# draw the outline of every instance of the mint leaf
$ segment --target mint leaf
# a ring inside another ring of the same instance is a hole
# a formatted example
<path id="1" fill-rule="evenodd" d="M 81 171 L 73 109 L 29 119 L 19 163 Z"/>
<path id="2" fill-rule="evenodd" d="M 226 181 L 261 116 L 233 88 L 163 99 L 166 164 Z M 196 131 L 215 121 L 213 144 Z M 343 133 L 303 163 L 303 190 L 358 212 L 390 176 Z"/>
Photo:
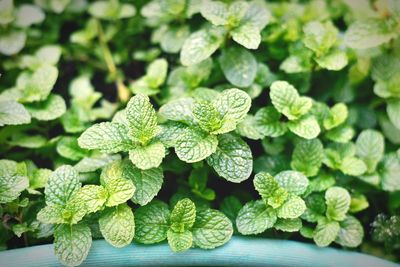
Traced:
<path id="1" fill-rule="evenodd" d="M 47 184 L 45 188 L 45 197 L 47 205 L 59 205 L 63 206 L 67 204 L 68 200 L 78 191 L 81 186 L 78 177 L 78 172 L 69 165 L 65 165 L 56 169 L 51 175 L 48 180 Z"/>
<path id="2" fill-rule="evenodd" d="M 367 173 L 373 173 L 376 169 L 378 164 L 382 159 L 384 155 L 384 148 L 385 144 L 384 142 L 384 138 L 382 134 L 374 130 L 363 130 L 358 137 L 356 143 L 356 153 L 358 157 L 364 161 L 367 166 Z"/>
<path id="3" fill-rule="evenodd" d="M 333 220 L 340 221 L 344 220 L 348 211 L 350 207 L 351 198 L 350 195 L 346 189 L 339 187 L 331 187 L 326 191 L 325 196 L 327 208 L 326 214 L 329 219 Z"/>
<path id="4" fill-rule="evenodd" d="M 334 128 L 344 123 L 348 116 L 348 110 L 346 105 L 342 103 L 339 103 L 335 105 L 329 110 L 329 115 L 323 120 L 323 124 L 325 128 L 325 129 L 329 130 Z"/>
<path id="5" fill-rule="evenodd" d="M 87 149 L 98 149 L 105 153 L 113 153 L 123 151 L 128 151 L 132 146 L 132 141 L 128 137 L 128 129 L 125 125 L 117 123 L 104 122 L 102 123 L 96 124 L 87 129 L 78 139 L 78 143 L 80 147 Z"/>
<path id="6" fill-rule="evenodd" d="M 232 47 L 224 50 L 219 58 L 219 63 L 226 78 L 229 82 L 235 86 L 242 87 L 247 87 L 251 85 L 254 81 L 256 77 L 257 71 L 257 62 L 253 55 L 244 48 Z"/>
<path id="7" fill-rule="evenodd" d="M 217 109 L 210 102 L 206 101 L 196 101 L 193 107 L 193 111 L 192 111 L 194 119 L 196 122 L 200 127 L 202 129 L 207 132 L 212 132 L 217 130 L 221 128 L 222 124 L 220 115 Z"/>
<path id="8" fill-rule="evenodd" d="M 193 110 L 194 99 L 189 97 L 183 97 L 178 99 L 169 101 L 169 102 L 161 106 L 159 110 L 159 114 L 163 117 L 169 120 L 176 121 L 192 121 L 193 119 L 192 108 Z"/>
<path id="9" fill-rule="evenodd" d="M 224 3 L 219 1 L 203 1 L 200 11 L 202 16 L 209 21 L 214 25 L 218 26 L 227 24 L 228 20 L 228 8 L 227 4 Z"/>
<path id="10" fill-rule="evenodd" d="M 397 101 L 390 101 L 388 102 L 387 111 L 388 116 L 390 120 L 397 129 L 400 129 L 400 117 L 399 119 L 400 113 L 400 100 L 395 100 Z"/>
<path id="11" fill-rule="evenodd" d="M 198 247 L 205 249 L 212 249 L 222 245 L 229 241 L 233 233 L 233 229 L 231 221 L 222 213 L 219 211 L 211 209 L 201 210 L 202 211 L 197 212 L 195 222 L 192 229 L 193 239 L 193 244 Z"/>
<path id="12" fill-rule="evenodd" d="M 216 151 L 218 143 L 217 137 L 195 129 L 190 129 L 182 134 L 176 142 L 175 151 L 178 157 L 183 161 L 190 163 L 197 162 L 202 160 L 208 157 Z"/>
<path id="13" fill-rule="evenodd" d="M 176 232 L 175 228 L 180 227 L 178 228 L 182 227 L 181 231 L 188 229 L 190 229 L 193 225 L 195 221 L 196 215 L 196 208 L 194 204 L 190 199 L 186 198 L 177 202 L 172 211 L 171 214 L 170 218 L 171 224 L 172 229 Z"/>
<path id="14" fill-rule="evenodd" d="M 24 47 L 26 42 L 27 36 L 25 32 L 21 31 L 11 31 L 9 32 L 0 36 L 0 53 L 4 55 L 9 56 L 16 54 L 21 51 Z"/>
<path id="15" fill-rule="evenodd" d="M 393 32 L 391 30 L 385 22 L 384 20 L 380 20 L 375 18 L 370 18 L 368 19 L 358 20 L 351 24 L 347 30 L 344 37 L 345 43 L 348 46 L 355 49 L 366 49 L 376 47 L 383 44 L 388 42 L 392 39 L 396 37 L 396 34 Z"/>
<path id="16" fill-rule="evenodd" d="M 81 264 L 86 258 L 89 252 L 92 242 L 92 238 L 90 229 L 87 225 L 83 224 L 72 225 L 65 224 L 58 226 L 54 232 L 54 247 L 55 253 L 57 257 L 61 263 L 67 266 L 77 266 Z"/>
<path id="17" fill-rule="evenodd" d="M 251 22 L 247 22 L 232 30 L 230 33 L 234 41 L 248 49 L 256 49 L 258 48 L 261 41 L 261 37 L 260 30 L 257 26 L 253 25 Z"/>
<path id="18" fill-rule="evenodd" d="M 361 224 L 355 217 L 351 216 L 347 216 L 341 223 L 340 221 L 340 230 L 335 241 L 337 243 L 345 247 L 356 247 L 360 245 L 363 239 L 364 235 L 364 230 Z"/>
<path id="19" fill-rule="evenodd" d="M 30 103 L 25 105 L 25 107 L 33 118 L 40 120 L 45 121 L 53 120 L 62 116 L 66 111 L 66 105 L 64 99 L 60 96 L 55 94 L 51 94 L 46 100 L 39 102 Z"/>
<path id="20" fill-rule="evenodd" d="M 348 58 L 345 52 L 336 50 L 329 53 L 319 58 L 314 59 L 318 64 L 321 67 L 325 69 L 334 71 L 338 71 L 344 68 L 348 63 Z"/>
<path id="21" fill-rule="evenodd" d="M 132 211 L 130 207 L 125 203 L 112 208 L 106 209 L 99 219 L 99 224 L 100 230 L 102 234 L 106 241 L 115 247 L 124 247 L 130 244 L 134 236 L 135 229 L 135 225 L 134 216 Z"/>
<path id="22" fill-rule="evenodd" d="M 273 107 L 272 106 L 268 107 L 262 108 L 257 111 L 255 115 L 256 126 L 258 130 L 262 135 L 270 137 L 277 137 L 281 136 L 287 132 L 287 125 L 282 122 L 280 122 L 281 116 L 281 114 Z"/>
<path id="23" fill-rule="evenodd" d="M 283 188 L 288 192 L 297 195 L 301 195 L 306 191 L 309 184 L 307 177 L 303 174 L 299 172 L 295 171 L 282 171 L 275 176 L 275 179 L 279 185 Z"/>
<path id="24" fill-rule="evenodd" d="M 289 219 L 294 219 L 299 217 L 303 214 L 306 209 L 306 206 L 304 200 L 298 196 L 289 194 L 289 195 L 285 202 L 278 208 L 277 212 L 277 216 L 278 218 Z"/>
<path id="25" fill-rule="evenodd" d="M 189 231 L 179 232 L 175 232 L 170 229 L 167 233 L 167 237 L 169 246 L 171 247 L 172 251 L 177 252 L 182 252 L 189 249 L 192 245 L 193 241 L 192 233 Z"/>
<path id="26" fill-rule="evenodd" d="M 101 186 L 95 185 L 85 185 L 78 190 L 75 197 L 77 198 L 84 203 L 85 207 L 87 213 L 92 213 L 97 211 L 101 209 L 107 200 L 108 196 L 108 193 L 106 189 Z"/>
<path id="27" fill-rule="evenodd" d="M 12 201 L 19 197 L 22 191 L 29 187 L 29 181 L 25 174 L 20 171 L 19 169 L 21 165 L 15 162 L 7 160 L 0 160 L 0 203 L 7 203 Z"/>
<path id="28" fill-rule="evenodd" d="M 288 123 L 288 127 L 291 131 L 297 135 L 306 139 L 312 139 L 316 138 L 319 134 L 321 130 L 319 125 L 315 117 L 313 116 L 307 116 L 295 121 L 291 121 Z"/>
<path id="29" fill-rule="evenodd" d="M 135 240 L 141 243 L 146 244 L 151 244 L 161 242 L 167 238 L 167 232 L 169 228 L 169 222 L 170 212 L 166 204 L 158 200 L 154 200 L 145 206 L 138 208 L 135 213 Z"/>
<path id="30" fill-rule="evenodd" d="M 222 118 L 225 121 L 233 120 L 237 123 L 245 117 L 250 108 L 251 104 L 251 99 L 249 95 L 245 92 L 235 88 L 231 88 L 233 89 L 228 89 L 223 91 L 219 96 L 212 104 L 216 107 Z"/>
<path id="31" fill-rule="evenodd" d="M 340 229 L 340 226 L 338 222 L 334 221 L 330 221 L 324 218 L 320 219 L 322 220 L 319 220 L 316 228 L 314 231 L 313 238 L 316 244 L 321 247 L 329 246 L 337 237 L 339 233 Z"/>
<path id="32" fill-rule="evenodd" d="M 278 219 L 275 224 L 274 227 L 275 229 L 286 232 L 295 232 L 299 231 L 302 227 L 302 223 L 301 219 L 297 218 L 293 219 Z"/>
<path id="33" fill-rule="evenodd" d="M 76 161 L 81 159 L 88 155 L 87 151 L 79 147 L 77 140 L 75 137 L 65 136 L 60 138 L 60 139 L 57 143 L 56 149 L 58 154 L 65 158 L 70 159 Z"/>
<path id="34" fill-rule="evenodd" d="M 65 223 L 64 212 L 64 210 L 62 206 L 58 205 L 53 205 L 49 206 L 46 206 L 39 211 L 36 217 L 40 222 L 48 224 L 60 224 Z"/>
<path id="35" fill-rule="evenodd" d="M 323 145 L 319 139 L 315 139 L 311 140 L 306 140 L 298 142 L 296 145 L 292 155 L 291 167 L 309 177 L 317 175 L 321 167 L 324 155 Z"/>
<path id="36" fill-rule="evenodd" d="M 381 185 L 383 190 L 391 192 L 398 191 L 400 188 L 400 182 L 398 178 L 398 176 L 400 169 L 400 159 L 393 153 L 389 153 L 391 154 L 386 155 L 383 160 L 382 169 L 380 170 L 381 178 Z"/>
<path id="37" fill-rule="evenodd" d="M 15 101 L 1 100 L 0 103 L 0 126 L 9 125 L 13 125 L 26 124 L 31 122 L 31 117 L 27 110 L 25 109 L 23 105 L 16 102 Z"/>
<path id="38" fill-rule="evenodd" d="M 245 204 L 241 210 L 240 210 L 236 219 L 236 223 L 238 230 L 241 234 L 246 235 L 258 234 L 264 232 L 267 228 L 272 228 L 275 223 L 277 219 L 275 211 L 270 207 L 265 204 L 263 200 L 259 200 L 255 201 L 252 201 Z"/>
<path id="39" fill-rule="evenodd" d="M 180 55 L 180 59 L 183 65 L 187 66 L 194 65 L 208 58 L 219 48 L 223 41 L 225 34 L 225 30 L 218 28 L 211 28 L 207 29 L 203 29 L 191 34 L 186 40 L 183 45 Z"/>
<path id="40" fill-rule="evenodd" d="M 129 151 L 129 158 L 135 166 L 141 169 L 145 170 L 158 167 L 162 162 L 162 161 L 165 156 L 165 149 L 164 145 L 160 142 L 156 142 L 145 145 L 147 146 L 138 146 L 134 148 Z"/>
<path id="41" fill-rule="evenodd" d="M 143 145 L 147 144 L 152 138 L 156 136 L 159 131 L 159 127 L 157 125 L 157 119 L 155 111 L 149 100 L 147 96 L 139 94 L 131 98 L 127 105 L 126 110 L 126 114 L 129 125 L 129 136 L 135 140 L 137 140 Z"/>
<path id="42" fill-rule="evenodd" d="M 239 183 L 247 179 L 251 175 L 253 165 L 252 158 L 253 160 L 251 151 L 249 147 L 240 137 L 234 135 L 226 134 L 218 137 L 218 146 L 215 152 L 211 156 L 207 158 L 207 162 L 210 166 L 214 168 L 218 175 L 232 182 Z"/>

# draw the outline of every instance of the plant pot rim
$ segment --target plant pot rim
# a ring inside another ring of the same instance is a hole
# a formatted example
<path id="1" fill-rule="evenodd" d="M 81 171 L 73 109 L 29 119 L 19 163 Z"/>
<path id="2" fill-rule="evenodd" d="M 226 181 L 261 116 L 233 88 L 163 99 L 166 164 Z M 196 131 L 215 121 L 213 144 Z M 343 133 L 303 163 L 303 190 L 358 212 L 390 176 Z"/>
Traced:
<path id="1" fill-rule="evenodd" d="M 394 267 L 400 265 L 389 261 L 365 254 L 332 248 L 320 248 L 314 245 L 295 241 L 248 237 L 233 237 L 228 243 L 221 247 L 212 250 L 194 249 L 181 253 L 172 252 L 167 243 L 148 245 L 143 245 L 135 243 L 123 248 L 114 248 L 103 240 L 94 241 L 88 256 L 81 266 L 199 266 L 294 266 L 299 267 L 322 266 L 383 267 Z M 61 266 L 54 253 L 53 244 L 48 244 L 4 251 L 0 252 L 1 266 L 6 267 L 39 266 Z"/>

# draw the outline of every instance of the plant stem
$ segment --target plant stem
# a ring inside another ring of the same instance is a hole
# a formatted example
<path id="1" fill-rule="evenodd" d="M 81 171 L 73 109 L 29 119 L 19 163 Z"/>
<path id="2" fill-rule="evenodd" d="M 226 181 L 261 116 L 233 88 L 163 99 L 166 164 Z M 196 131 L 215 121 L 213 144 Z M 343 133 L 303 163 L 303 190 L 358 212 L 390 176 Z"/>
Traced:
<path id="1" fill-rule="evenodd" d="M 97 26 L 100 44 L 102 51 L 103 56 L 108 70 L 111 75 L 112 78 L 115 82 L 117 89 L 118 98 L 123 102 L 127 102 L 129 98 L 130 94 L 129 89 L 125 86 L 121 77 L 118 72 L 111 53 L 106 40 L 102 26 L 100 21 L 97 21 Z"/>

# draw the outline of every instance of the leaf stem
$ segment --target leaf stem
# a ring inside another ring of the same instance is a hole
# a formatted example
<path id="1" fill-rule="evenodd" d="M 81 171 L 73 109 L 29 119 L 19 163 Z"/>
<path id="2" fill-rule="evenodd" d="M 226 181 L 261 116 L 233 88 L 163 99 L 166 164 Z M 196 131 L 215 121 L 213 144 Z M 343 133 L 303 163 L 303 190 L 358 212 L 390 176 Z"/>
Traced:
<path id="1" fill-rule="evenodd" d="M 128 88 L 124 85 L 123 80 L 119 74 L 117 68 L 115 64 L 110 50 L 107 43 L 102 26 L 100 21 L 97 20 L 97 27 L 100 45 L 102 52 L 104 60 L 107 66 L 107 68 L 112 78 L 115 82 L 117 88 L 118 98 L 123 102 L 127 102 L 130 96 L 130 93 Z"/>

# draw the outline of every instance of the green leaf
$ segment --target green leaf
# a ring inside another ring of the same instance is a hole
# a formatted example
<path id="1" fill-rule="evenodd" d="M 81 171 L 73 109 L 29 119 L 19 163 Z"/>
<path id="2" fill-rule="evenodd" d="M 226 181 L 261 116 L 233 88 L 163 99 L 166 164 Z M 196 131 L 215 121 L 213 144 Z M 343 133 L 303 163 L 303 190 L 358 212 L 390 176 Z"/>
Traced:
<path id="1" fill-rule="evenodd" d="M 5 25 L 10 23 L 15 19 L 14 12 L 14 5 L 13 0 L 4 0 L 0 2 L 0 24 Z"/>
<path id="2" fill-rule="evenodd" d="M 157 125 L 157 120 L 156 113 L 147 96 L 139 94 L 131 98 L 127 105 L 126 112 L 127 119 L 129 123 L 129 135 L 133 138 L 137 140 L 144 145 L 148 143 L 152 138 L 156 136 L 159 131 L 159 127 Z"/>
<path id="3" fill-rule="evenodd" d="M 217 28 L 211 28 L 207 29 L 203 29 L 193 33 L 187 38 L 182 47 L 180 55 L 180 60 L 183 65 L 187 66 L 194 65 L 210 57 L 220 46 L 224 40 L 225 32 L 223 29 Z"/>
<path id="4" fill-rule="evenodd" d="M 64 99 L 60 96 L 55 94 L 51 94 L 46 100 L 39 102 L 25 104 L 25 107 L 33 118 L 43 121 L 46 121 L 53 120 L 62 116 L 66 111 L 66 105 Z"/>
<path id="5" fill-rule="evenodd" d="M 134 236 L 135 230 L 135 225 L 134 216 L 132 211 L 130 207 L 125 203 L 112 208 L 107 210 L 100 216 L 99 221 L 99 227 L 102 234 L 106 241 L 115 247 L 119 248 L 124 247 L 128 245 L 132 242 Z"/>
<path id="6" fill-rule="evenodd" d="M 195 221 L 196 215 L 196 209 L 195 205 L 190 199 L 186 198 L 177 202 L 177 203 L 174 207 L 171 213 L 170 219 L 171 223 L 171 227 L 183 225 L 182 231 L 185 230 L 190 229 L 193 225 Z M 177 232 L 176 230 L 173 231 Z"/>
<path id="7" fill-rule="evenodd" d="M 103 122 L 94 125 L 87 129 L 78 139 L 78 143 L 81 148 L 90 149 L 98 149 L 105 153 L 113 153 L 123 151 L 128 151 L 132 146 L 132 142 L 129 138 L 128 132 L 128 128 L 123 124 L 107 122 Z"/>
<path id="8" fill-rule="evenodd" d="M 38 220 L 43 223 L 50 224 L 61 224 L 66 222 L 66 221 L 64 217 L 64 209 L 62 206 L 58 205 L 49 205 L 51 206 L 46 206 L 40 210 L 37 214 L 37 220 Z"/>
<path id="9" fill-rule="evenodd" d="M 52 171 L 48 169 L 35 169 L 29 176 L 29 189 L 35 189 L 44 188 L 47 183 L 48 180 L 52 173 Z"/>
<path id="10" fill-rule="evenodd" d="M 312 107 L 312 100 L 307 97 L 300 97 L 296 89 L 292 85 L 285 81 L 275 81 L 271 86 L 270 91 L 270 95 L 271 101 L 277 111 L 278 111 L 284 115 L 290 120 L 295 120 L 299 119 L 302 115 L 306 114 Z"/>
<path id="11" fill-rule="evenodd" d="M 54 232 L 54 247 L 55 253 L 60 262 L 64 265 L 69 266 L 77 266 L 81 264 L 86 258 L 89 252 L 92 242 L 92 238 L 90 229 L 87 225 L 83 224 L 71 225 L 63 224 L 58 226 Z"/>
<path id="12" fill-rule="evenodd" d="M 78 190 L 75 197 L 77 198 L 85 204 L 86 212 L 89 213 L 93 213 L 101 209 L 107 200 L 108 196 L 108 192 L 107 191 L 104 187 L 96 185 L 85 185 Z"/>
<path id="13" fill-rule="evenodd" d="M 303 29 L 305 35 L 303 41 L 305 46 L 315 52 L 318 56 L 323 55 L 328 52 L 329 49 L 333 46 L 336 41 L 336 37 L 338 33 L 338 31 L 333 24 L 329 21 L 325 23 L 322 23 L 318 21 L 311 21 L 304 26 Z"/>
<path id="14" fill-rule="evenodd" d="M 295 171 L 283 171 L 281 172 L 275 176 L 275 179 L 279 185 L 283 188 L 288 192 L 292 194 L 299 195 L 301 195 L 306 191 L 309 184 L 309 181 L 305 175 L 299 172 Z"/>
<path id="15" fill-rule="evenodd" d="M 145 206 L 138 208 L 135 213 L 135 240 L 141 243 L 146 244 L 151 244 L 161 242 L 167 238 L 167 232 L 169 228 L 169 222 L 170 212 L 167 205 L 160 201 L 156 200 L 151 202 Z"/>
<path id="16" fill-rule="evenodd" d="M 198 247 L 205 249 L 212 249 L 221 246 L 230 240 L 233 233 L 233 229 L 231 221 L 221 212 L 216 210 L 211 209 L 202 210 L 198 212 L 197 211 L 195 223 L 192 228 L 193 240 L 193 244 Z"/>
<path id="17" fill-rule="evenodd" d="M 280 187 L 278 183 L 273 176 L 268 173 L 264 172 L 260 172 L 255 175 L 253 182 L 255 188 L 263 199 L 271 206 L 274 208 L 277 208 L 282 205 L 288 196 L 288 192 L 284 189 Z"/>
<path id="18" fill-rule="evenodd" d="M 291 165 L 292 169 L 296 170 L 300 172 L 309 177 L 316 176 L 321 168 L 322 162 L 324 156 L 324 152 L 322 142 L 318 139 L 314 139 L 312 140 L 303 140 L 297 143 L 293 152 L 292 156 Z"/>
<path id="19" fill-rule="evenodd" d="M 348 58 L 345 52 L 336 50 L 336 51 L 331 52 L 319 58 L 314 59 L 318 64 L 321 67 L 328 70 L 337 71 L 342 70 L 348 63 Z"/>
<path id="20" fill-rule="evenodd" d="M 45 18 L 45 14 L 39 6 L 28 4 L 23 4 L 18 7 L 18 9 L 16 13 L 16 19 L 14 23 L 18 26 L 23 28 L 27 28 L 33 24 L 37 24 L 42 22 Z"/>
<path id="21" fill-rule="evenodd" d="M 22 101 L 25 102 L 43 101 L 47 99 L 55 84 L 58 77 L 58 72 L 57 68 L 48 64 L 45 64 L 36 69 L 33 74 L 26 77 L 28 79 L 22 81 L 23 85 L 17 85 L 18 87 L 23 86 L 21 89 L 23 89 L 23 94 Z"/>
<path id="22" fill-rule="evenodd" d="M 56 169 L 51 175 L 48 180 L 47 184 L 45 188 L 45 197 L 47 205 L 59 205 L 63 206 L 67 204 L 68 200 L 78 191 L 82 184 L 79 181 L 79 175 L 77 171 L 67 164 Z"/>
<path id="23" fill-rule="evenodd" d="M 161 163 L 165 155 L 165 149 L 164 145 L 160 142 L 155 142 L 144 146 L 138 146 L 134 148 L 129 151 L 129 158 L 135 166 L 141 169 L 145 170 L 153 168 L 157 168 Z"/>
<path id="24" fill-rule="evenodd" d="M 120 1 L 97 1 L 89 5 L 88 11 L 92 16 L 98 18 L 106 20 L 115 20 L 119 19 L 128 18 L 134 16 L 136 12 L 136 10 L 134 6 L 130 4 L 123 4 L 118 2 Z"/>
<path id="25" fill-rule="evenodd" d="M 152 62 L 148 67 L 146 74 L 145 79 L 151 88 L 157 88 L 162 85 L 165 81 L 167 74 L 168 66 L 168 62 L 164 59 L 157 59 Z"/>
<path id="26" fill-rule="evenodd" d="M 344 220 L 345 221 L 340 222 L 340 230 L 335 241 L 337 243 L 345 247 L 358 247 L 362 242 L 364 235 L 364 230 L 362 225 L 361 224 L 355 217 L 351 216 L 347 216 Z"/>
<path id="27" fill-rule="evenodd" d="M 290 194 L 285 202 L 278 208 L 277 213 L 277 217 L 279 218 L 288 219 L 292 219 L 300 217 L 304 212 L 306 210 L 306 206 L 304 200 L 298 196 Z"/>
<path id="28" fill-rule="evenodd" d="M 175 151 L 178 157 L 183 161 L 190 163 L 198 162 L 208 157 L 216 151 L 218 143 L 217 137 L 195 129 L 191 129 L 183 133 L 176 142 Z"/>
<path id="29" fill-rule="evenodd" d="M 210 102 L 206 101 L 198 101 L 194 104 L 192 112 L 196 122 L 200 127 L 202 129 L 207 132 L 212 132 L 217 130 L 221 128 L 222 124 L 220 115 L 217 109 Z"/>
<path id="30" fill-rule="evenodd" d="M 249 87 L 254 81 L 256 77 L 257 71 L 257 62 L 254 56 L 244 48 L 236 47 L 231 47 L 224 50 L 219 58 L 219 63 L 224 74 L 227 80 L 232 84 L 241 88 L 245 87 Z"/>
<path id="31" fill-rule="evenodd" d="M 363 174 L 367 171 L 367 167 L 365 163 L 361 160 L 355 157 L 346 157 L 341 164 L 340 169 L 344 174 L 355 176 L 359 176 Z"/>
<path id="32" fill-rule="evenodd" d="M 323 247 L 328 246 L 336 239 L 338 235 L 340 230 L 340 226 L 338 222 L 334 221 L 330 221 L 324 218 L 320 220 L 319 219 L 317 226 L 314 231 L 313 238 L 315 242 L 319 247 Z"/>
<path id="33" fill-rule="evenodd" d="M 339 103 L 335 105 L 329 110 L 329 115 L 323 120 L 323 124 L 325 128 L 325 129 L 329 130 L 334 128 L 344 123 L 348 116 L 348 110 L 346 105 L 342 103 Z"/>
<path id="34" fill-rule="evenodd" d="M 184 26 L 171 26 L 168 29 L 161 38 L 160 42 L 160 46 L 164 52 L 171 53 L 178 53 L 181 49 L 184 42 L 188 37 L 190 35 L 190 31 L 188 26 L 186 25 L 182 25 Z"/>
<path id="35" fill-rule="evenodd" d="M 95 171 L 105 166 L 114 161 L 120 160 L 121 159 L 120 155 L 114 155 L 101 154 L 97 155 L 93 155 L 90 157 L 86 157 L 77 163 L 74 167 L 78 172 L 82 173 L 86 173 Z"/>
<path id="36" fill-rule="evenodd" d="M 358 157 L 364 161 L 367 166 L 367 173 L 371 173 L 375 172 L 377 165 L 382 159 L 384 155 L 384 147 L 385 145 L 384 140 L 384 136 L 380 132 L 373 130 L 365 130 L 360 133 L 357 139 L 356 144 L 356 153 Z"/>
<path id="37" fill-rule="evenodd" d="M 400 190 L 400 180 L 398 174 L 399 176 L 400 170 L 400 159 L 393 153 L 389 153 L 391 154 L 386 155 L 383 160 L 383 164 L 380 171 L 381 177 L 381 185 L 383 190 L 387 191 L 392 192 Z"/>
<path id="38" fill-rule="evenodd" d="M 0 126 L 9 125 L 14 125 L 27 124 L 31 122 L 31 118 L 30 115 L 23 105 L 14 101 L 2 100 L 0 102 Z"/>
<path id="39" fill-rule="evenodd" d="M 305 117 L 295 121 L 290 121 L 288 124 L 289 129 L 294 133 L 299 136 L 309 140 L 312 139 L 316 138 L 319 134 L 321 130 L 319 125 L 318 122 L 314 116 L 307 116 Z"/>
<path id="40" fill-rule="evenodd" d="M 234 41 L 248 49 L 256 49 L 258 48 L 261 41 L 261 38 L 260 29 L 252 23 L 251 22 L 247 22 L 232 30 L 230 33 Z"/>
<path id="41" fill-rule="evenodd" d="M 191 246 L 192 248 L 193 238 L 192 233 L 189 231 L 179 232 L 175 232 L 170 229 L 169 231 L 168 229 L 167 235 L 168 243 L 173 252 L 182 252 L 188 250 Z"/>
<path id="42" fill-rule="evenodd" d="M 121 162 L 122 176 L 128 179 L 131 179 L 136 188 L 134 193 L 131 199 L 133 202 L 143 206 L 150 202 L 158 193 L 160 191 L 163 181 L 163 172 L 161 168 L 154 168 L 146 170 L 142 170 L 135 167 L 130 161 L 125 160 Z"/>
<path id="43" fill-rule="evenodd" d="M 241 210 L 240 210 L 236 219 L 236 224 L 239 232 L 244 235 L 249 235 L 258 234 L 263 232 L 269 228 L 273 227 L 277 219 L 275 211 L 271 207 L 267 206 L 263 200 L 258 200 L 256 201 L 252 201 L 245 204 Z"/>
<path id="44" fill-rule="evenodd" d="M 56 149 L 58 154 L 65 158 L 70 159 L 76 161 L 81 159 L 88 155 L 87 151 L 79 147 L 77 140 L 75 137 L 65 136 L 60 138 L 60 139 L 57 143 Z"/>
<path id="45" fill-rule="evenodd" d="M 274 227 L 275 229 L 286 232 L 298 232 L 302 227 L 302 223 L 301 219 L 297 218 L 293 219 L 278 219 L 275 224 Z"/>
<path id="46" fill-rule="evenodd" d="M 213 104 L 217 109 L 221 116 L 224 121 L 228 121 L 232 120 L 236 122 L 236 123 L 243 119 L 246 115 L 250 108 L 251 104 L 251 99 L 249 95 L 245 92 L 235 88 L 231 88 L 233 89 L 228 89 L 223 91 L 220 95 L 213 103 Z"/>
<path id="47" fill-rule="evenodd" d="M 194 99 L 189 97 L 183 97 L 173 100 L 172 100 L 165 104 L 161 106 L 159 110 L 159 114 L 163 117 L 169 120 L 176 121 L 192 121 L 193 119 L 192 108 L 193 110 Z"/>
<path id="48" fill-rule="evenodd" d="M 25 32 L 21 31 L 10 31 L 9 33 L 3 34 L 0 37 L 0 53 L 4 55 L 9 56 L 16 54 L 21 51 L 24 47 L 26 42 L 27 36 Z"/>
<path id="49" fill-rule="evenodd" d="M 225 198 L 222 200 L 219 210 L 225 214 L 232 222 L 233 223 L 235 223 L 236 218 L 240 210 L 243 206 L 238 198 L 234 196 L 229 196 Z"/>
<path id="50" fill-rule="evenodd" d="M 396 100 L 398 101 L 389 101 L 387 107 L 387 113 L 390 120 L 396 128 L 400 130 L 400 100 Z"/>
<path id="51" fill-rule="evenodd" d="M 325 197 L 327 208 L 326 214 L 329 219 L 337 221 L 343 221 L 345 218 L 348 211 L 350 207 L 351 199 L 350 195 L 346 189 L 339 187 L 334 186 L 328 189 L 325 194 Z"/>
<path id="52" fill-rule="evenodd" d="M 133 195 L 135 191 L 135 186 L 131 180 L 124 177 L 124 170 L 122 166 L 120 160 L 111 164 L 104 168 L 101 174 L 101 183 L 106 189 L 108 191 L 109 197 L 106 203 L 106 206 L 110 207 L 118 205 L 123 203 L 130 199 Z"/>
<path id="53" fill-rule="evenodd" d="M 213 167 L 218 174 L 220 176 L 231 182 L 239 183 L 249 178 L 252 171 L 253 165 L 253 159 L 252 154 L 250 148 L 240 137 L 234 135 L 226 134 L 218 137 L 218 146 L 215 152 L 211 156 L 207 158 L 207 163 L 212 167 Z"/>
<path id="54" fill-rule="evenodd" d="M 344 37 L 345 44 L 349 47 L 356 49 L 366 49 L 376 47 L 383 44 L 388 42 L 392 39 L 396 37 L 395 32 L 391 30 L 385 20 L 381 20 L 374 18 L 370 18 L 368 19 L 358 20 L 351 24 L 347 30 Z"/>
<path id="55" fill-rule="evenodd" d="M 200 12 L 202 16 L 216 26 L 226 25 L 228 22 L 228 8 L 227 4 L 224 3 L 219 1 L 203 1 L 202 5 L 201 6 Z"/>
<path id="56" fill-rule="evenodd" d="M 264 135 L 259 128 L 260 128 L 256 119 L 255 116 L 251 115 L 246 115 L 246 117 L 237 125 L 237 129 L 238 134 L 242 136 L 253 140 L 257 140 L 261 139 L 265 136 Z"/>
<path id="57" fill-rule="evenodd" d="M 256 125 L 257 129 L 261 132 L 262 135 L 270 137 L 277 137 L 281 136 L 286 133 L 287 129 L 287 125 L 282 122 L 280 122 L 281 116 L 281 115 L 274 107 L 270 106 L 268 107 L 262 108 L 257 111 L 255 115 Z"/>

